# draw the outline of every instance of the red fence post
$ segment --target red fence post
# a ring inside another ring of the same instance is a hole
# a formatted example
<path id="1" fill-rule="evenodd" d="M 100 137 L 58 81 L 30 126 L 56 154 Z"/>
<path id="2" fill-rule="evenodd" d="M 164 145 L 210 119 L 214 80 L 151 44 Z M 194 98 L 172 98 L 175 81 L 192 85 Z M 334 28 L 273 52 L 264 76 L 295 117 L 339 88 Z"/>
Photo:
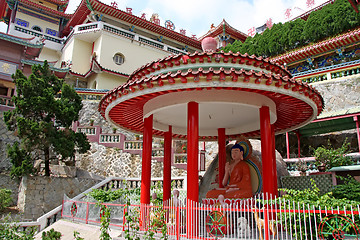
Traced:
<path id="1" fill-rule="evenodd" d="M 88 224 L 88 220 L 89 208 L 89 202 L 87 202 L 87 206 L 86 215 L 86 224 Z"/>

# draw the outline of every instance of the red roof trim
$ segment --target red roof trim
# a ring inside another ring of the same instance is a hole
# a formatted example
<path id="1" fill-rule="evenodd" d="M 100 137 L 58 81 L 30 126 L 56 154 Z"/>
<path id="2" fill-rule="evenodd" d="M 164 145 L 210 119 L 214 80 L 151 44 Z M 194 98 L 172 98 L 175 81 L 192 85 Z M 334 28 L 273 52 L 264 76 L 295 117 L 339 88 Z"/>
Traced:
<path id="1" fill-rule="evenodd" d="M 58 11 L 52 9 L 39 4 L 37 4 L 33 2 L 26 0 L 20 0 L 21 3 L 30 7 L 34 7 L 34 11 L 35 10 L 39 11 L 39 8 L 46 11 L 46 13 L 54 14 L 55 16 L 60 17 L 68 18 L 68 19 L 73 15 L 69 14 L 66 14 L 62 12 Z"/>
<path id="2" fill-rule="evenodd" d="M 197 49 L 201 49 L 201 45 L 200 41 L 191 38 L 174 31 L 168 29 L 159 25 L 157 25 L 151 22 L 138 17 L 107 5 L 96 0 L 89 0 L 94 10 L 117 18 L 130 24 L 139 27 L 149 30 L 162 36 L 170 38 L 186 45 L 188 45 Z M 66 36 L 70 31 L 70 26 L 75 26 L 75 25 L 83 23 L 87 16 L 90 12 L 86 6 L 86 1 L 82 0 L 72 19 L 69 22 L 65 28 L 64 33 Z"/>
<path id="3" fill-rule="evenodd" d="M 223 19 L 223 20 L 218 26 L 213 29 L 211 29 L 203 36 L 199 38 L 200 41 L 206 37 L 216 37 L 223 33 L 223 24 L 225 24 L 225 33 L 234 36 L 244 42 L 248 36 L 244 33 L 236 29 L 231 26 Z"/>

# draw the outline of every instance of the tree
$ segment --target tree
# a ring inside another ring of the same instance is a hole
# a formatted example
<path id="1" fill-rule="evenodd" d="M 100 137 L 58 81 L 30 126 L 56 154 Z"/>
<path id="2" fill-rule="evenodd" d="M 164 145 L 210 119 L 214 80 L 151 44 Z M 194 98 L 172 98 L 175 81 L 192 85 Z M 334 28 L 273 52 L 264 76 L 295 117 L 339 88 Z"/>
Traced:
<path id="1" fill-rule="evenodd" d="M 75 133 L 71 128 L 72 122 L 78 120 L 79 112 L 82 107 L 81 99 L 73 88 L 51 73 L 47 61 L 44 61 L 43 66 L 35 64 L 32 68 L 32 73 L 28 78 L 19 70 L 12 76 L 16 85 L 17 95 L 12 98 L 15 104 L 15 109 L 4 113 L 4 120 L 9 130 L 16 131 L 21 142 L 18 152 L 25 151 L 32 160 L 43 159 L 45 163 L 45 175 L 49 177 L 50 173 L 49 163 L 51 158 L 56 158 L 56 155 L 60 155 L 62 160 L 69 158 L 74 157 L 76 151 L 83 153 L 90 149 L 90 145 L 86 137 L 83 133 Z"/>

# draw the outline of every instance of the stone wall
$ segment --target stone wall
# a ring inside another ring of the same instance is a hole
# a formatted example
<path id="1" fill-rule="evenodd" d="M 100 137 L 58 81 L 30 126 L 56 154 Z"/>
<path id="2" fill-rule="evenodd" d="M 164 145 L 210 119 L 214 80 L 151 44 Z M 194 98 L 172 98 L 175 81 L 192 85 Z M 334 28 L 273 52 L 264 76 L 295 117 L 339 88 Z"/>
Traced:
<path id="1" fill-rule="evenodd" d="M 20 185 L 18 200 L 18 207 L 21 212 L 23 212 L 23 220 L 35 220 L 42 215 L 50 211 L 61 204 L 65 194 L 66 195 L 71 198 L 72 198 L 100 182 L 98 180 L 90 179 L 68 178 L 49 177 L 39 176 L 30 176 L 22 178 Z"/>
<path id="2" fill-rule="evenodd" d="M 13 132 L 7 130 L 6 124 L 3 120 L 3 112 L 0 112 L 0 173 L 3 172 L 7 172 L 11 169 L 11 164 L 8 157 L 7 156 L 7 146 L 8 144 L 12 144 L 14 141 L 18 141 L 18 139 L 14 134 Z"/>

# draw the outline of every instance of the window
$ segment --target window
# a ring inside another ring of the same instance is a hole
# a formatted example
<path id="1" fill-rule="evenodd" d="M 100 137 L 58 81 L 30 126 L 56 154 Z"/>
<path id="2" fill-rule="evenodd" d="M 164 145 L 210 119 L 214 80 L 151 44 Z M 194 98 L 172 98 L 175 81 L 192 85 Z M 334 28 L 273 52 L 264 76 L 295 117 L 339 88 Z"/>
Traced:
<path id="1" fill-rule="evenodd" d="M 42 29 L 38 26 L 34 26 L 32 29 L 35 31 L 42 32 Z"/>
<path id="2" fill-rule="evenodd" d="M 46 28 L 46 34 L 53 36 L 57 36 L 57 31 L 52 29 Z"/>
<path id="3" fill-rule="evenodd" d="M 116 53 L 113 58 L 114 63 L 118 65 L 120 65 L 124 63 L 124 55 L 123 55 L 120 53 Z"/>
<path id="4" fill-rule="evenodd" d="M 15 23 L 16 21 L 16 24 L 20 26 L 27 27 L 29 26 L 29 22 L 26 21 L 21 19 L 16 18 Z"/>

